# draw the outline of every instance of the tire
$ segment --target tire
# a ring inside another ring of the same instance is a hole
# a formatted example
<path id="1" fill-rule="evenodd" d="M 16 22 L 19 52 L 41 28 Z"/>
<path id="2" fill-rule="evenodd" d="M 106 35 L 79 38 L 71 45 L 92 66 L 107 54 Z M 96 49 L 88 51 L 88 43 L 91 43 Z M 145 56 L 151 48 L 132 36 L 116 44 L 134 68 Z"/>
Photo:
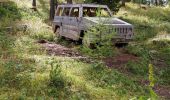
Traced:
<path id="1" fill-rule="evenodd" d="M 62 41 L 60 40 L 64 39 L 64 37 L 60 35 L 60 27 L 56 27 L 56 29 L 55 34 L 58 41 Z"/>
<path id="2" fill-rule="evenodd" d="M 83 44 L 84 32 L 85 31 L 81 31 L 80 34 L 78 42 L 79 44 Z"/>
<path id="3" fill-rule="evenodd" d="M 55 35 L 58 37 L 62 36 L 60 34 L 60 27 L 55 26 L 54 31 Z"/>
<path id="4" fill-rule="evenodd" d="M 52 25 L 53 34 L 54 32 L 55 34 L 57 26 L 56 25 Z"/>

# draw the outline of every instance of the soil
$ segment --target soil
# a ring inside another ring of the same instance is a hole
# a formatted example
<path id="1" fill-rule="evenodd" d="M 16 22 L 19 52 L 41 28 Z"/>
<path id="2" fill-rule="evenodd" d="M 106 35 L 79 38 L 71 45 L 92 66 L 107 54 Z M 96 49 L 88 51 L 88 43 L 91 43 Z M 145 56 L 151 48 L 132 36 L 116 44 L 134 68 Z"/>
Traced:
<path id="1" fill-rule="evenodd" d="M 39 43 L 46 49 L 48 54 L 50 55 L 54 55 L 64 57 L 80 58 L 88 58 L 84 56 L 77 51 L 76 51 L 71 48 L 55 43 L 49 42 L 45 40 L 39 40 L 38 43 Z M 137 61 L 138 59 L 139 58 L 135 56 L 130 54 L 129 54 L 124 53 L 120 54 L 114 57 L 108 57 L 103 59 L 104 63 L 109 67 L 111 68 L 122 69 L 127 62 L 132 61 Z"/>
<path id="2" fill-rule="evenodd" d="M 71 48 L 64 46 L 60 44 L 49 42 L 45 40 L 39 40 L 38 43 L 39 43 L 46 49 L 48 54 L 50 55 L 54 55 L 62 57 L 69 57 L 77 59 L 86 60 L 84 61 L 88 62 L 90 61 L 86 59 L 90 59 L 84 56 L 77 51 L 76 51 Z M 102 59 L 105 64 L 110 68 L 118 69 L 119 71 L 124 72 L 129 72 L 125 69 L 124 65 L 130 61 L 138 61 L 139 58 L 133 55 L 129 54 L 123 51 L 125 50 L 121 49 L 120 50 L 121 53 L 118 55 L 114 57 L 107 57 Z"/>
<path id="3" fill-rule="evenodd" d="M 166 100 L 170 100 L 170 87 L 163 86 L 158 84 L 154 84 L 156 85 L 153 87 L 153 91 L 154 90 L 156 94 L 160 96 Z M 149 85 L 149 81 L 147 80 L 141 79 L 140 84 L 145 85 L 143 86 L 148 86 Z"/>
<path id="4" fill-rule="evenodd" d="M 126 64 L 130 61 L 138 61 L 139 59 L 139 58 L 133 55 L 125 53 L 122 53 L 114 57 L 108 57 L 103 59 L 104 63 L 110 68 L 112 68 L 116 69 L 121 72 L 128 74 L 130 74 L 126 68 L 125 69 L 125 64 Z"/>
<path id="5" fill-rule="evenodd" d="M 120 54 L 114 57 L 112 57 L 104 58 L 104 61 L 108 67 L 118 67 L 122 66 L 130 61 L 137 61 L 139 58 L 133 55 L 129 54 Z"/>
<path id="6" fill-rule="evenodd" d="M 59 44 L 53 43 L 48 42 L 44 40 L 39 40 L 38 43 L 39 43 L 46 49 L 48 54 L 51 55 L 61 56 L 66 57 L 77 57 L 82 55 L 80 53 L 76 51 L 71 49 L 71 48 L 66 47 Z"/>
<path id="7" fill-rule="evenodd" d="M 162 86 L 158 85 L 154 85 L 156 86 L 153 88 L 154 91 L 162 97 L 167 100 L 170 100 L 170 87 Z"/>
<path id="8" fill-rule="evenodd" d="M 46 49 L 48 55 L 53 55 L 61 57 L 67 57 L 73 59 L 79 60 L 89 63 L 87 62 L 92 62 L 90 61 L 92 60 L 87 57 L 81 54 L 77 51 L 71 48 L 64 46 L 60 44 L 55 43 L 46 41 L 47 40 L 39 40 L 38 43 L 42 45 L 42 47 Z"/>

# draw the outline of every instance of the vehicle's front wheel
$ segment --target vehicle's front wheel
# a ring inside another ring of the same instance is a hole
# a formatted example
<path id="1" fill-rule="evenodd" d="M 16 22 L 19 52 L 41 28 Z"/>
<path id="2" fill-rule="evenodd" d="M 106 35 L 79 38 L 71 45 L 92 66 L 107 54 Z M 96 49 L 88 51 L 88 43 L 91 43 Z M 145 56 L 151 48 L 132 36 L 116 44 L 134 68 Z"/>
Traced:
<path id="1" fill-rule="evenodd" d="M 80 34 L 79 38 L 78 43 L 81 44 L 83 43 L 84 33 L 84 31 L 81 31 Z"/>

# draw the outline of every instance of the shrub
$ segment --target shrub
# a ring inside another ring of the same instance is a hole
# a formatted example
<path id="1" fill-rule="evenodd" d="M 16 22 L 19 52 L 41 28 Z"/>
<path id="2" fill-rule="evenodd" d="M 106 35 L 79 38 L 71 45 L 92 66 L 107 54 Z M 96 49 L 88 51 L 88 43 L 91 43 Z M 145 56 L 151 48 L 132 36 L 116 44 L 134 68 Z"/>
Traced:
<path id="1" fill-rule="evenodd" d="M 50 85 L 55 87 L 60 90 L 64 88 L 65 86 L 65 82 L 61 72 L 61 70 L 59 62 L 53 61 L 51 61 L 50 64 L 51 68 L 50 75 Z"/>
<path id="2" fill-rule="evenodd" d="M 112 39 L 114 38 L 115 34 L 115 32 L 102 24 L 97 24 L 99 25 L 94 26 L 88 30 L 85 34 L 85 35 L 83 39 L 83 47 L 82 51 L 89 54 L 91 56 L 96 57 L 109 56 L 113 56 L 116 50 L 113 45 Z M 93 49 L 90 49 L 91 48 Z"/>

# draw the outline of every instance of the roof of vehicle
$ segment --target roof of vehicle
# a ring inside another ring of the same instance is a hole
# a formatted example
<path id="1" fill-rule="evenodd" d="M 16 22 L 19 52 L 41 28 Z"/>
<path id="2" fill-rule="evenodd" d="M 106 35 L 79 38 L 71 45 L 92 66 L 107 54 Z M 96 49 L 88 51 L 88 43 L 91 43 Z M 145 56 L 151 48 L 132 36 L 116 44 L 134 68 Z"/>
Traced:
<path id="1" fill-rule="evenodd" d="M 106 5 L 93 4 L 60 4 L 57 6 L 68 7 L 81 7 L 79 6 L 88 7 L 102 7 L 106 8 L 108 6 Z"/>

